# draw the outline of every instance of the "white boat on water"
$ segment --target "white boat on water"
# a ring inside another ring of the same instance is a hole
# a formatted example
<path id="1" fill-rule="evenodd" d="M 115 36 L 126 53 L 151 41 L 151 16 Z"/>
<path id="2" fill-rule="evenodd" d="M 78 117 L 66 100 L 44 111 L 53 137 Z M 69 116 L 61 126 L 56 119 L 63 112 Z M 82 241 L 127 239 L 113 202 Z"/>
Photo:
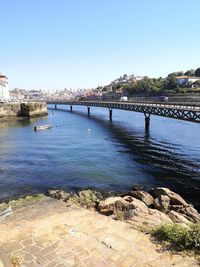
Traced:
<path id="1" fill-rule="evenodd" d="M 49 124 L 45 125 L 37 126 L 34 126 L 33 130 L 35 131 L 42 130 L 49 129 L 53 127 L 53 125 Z"/>

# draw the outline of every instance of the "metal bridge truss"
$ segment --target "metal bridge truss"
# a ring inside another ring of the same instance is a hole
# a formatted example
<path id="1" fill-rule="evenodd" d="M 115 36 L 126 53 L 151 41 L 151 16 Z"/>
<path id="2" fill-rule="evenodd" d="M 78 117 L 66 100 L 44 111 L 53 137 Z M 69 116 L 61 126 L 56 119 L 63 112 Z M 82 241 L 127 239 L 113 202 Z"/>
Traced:
<path id="1" fill-rule="evenodd" d="M 74 102 L 56 103 L 59 104 L 65 104 L 73 106 L 74 105 L 80 105 L 89 107 L 91 106 L 98 107 L 102 107 L 112 109 L 119 109 L 138 112 L 146 114 L 145 115 L 145 117 L 149 117 L 150 115 L 154 115 L 172 118 L 176 119 L 189 121 L 193 122 L 200 123 L 200 107 L 191 106 L 187 106 L 172 104 L 174 105 L 168 104 L 160 104 L 138 103 L 132 103 L 110 102 L 88 101 L 72 101 Z"/>
<path id="2" fill-rule="evenodd" d="M 69 105 L 71 110 L 73 105 L 77 105 L 86 106 L 88 109 L 88 116 L 90 113 L 90 107 L 101 107 L 108 108 L 110 112 L 110 119 L 112 119 L 112 109 L 118 109 L 139 112 L 144 113 L 146 121 L 150 121 L 150 115 L 154 115 L 166 117 L 198 123 L 200 123 L 200 106 L 190 105 L 186 104 L 164 103 L 151 103 L 125 102 L 127 103 L 121 102 L 96 101 L 48 101 L 47 104 L 54 104 L 57 109 L 57 105 Z"/>

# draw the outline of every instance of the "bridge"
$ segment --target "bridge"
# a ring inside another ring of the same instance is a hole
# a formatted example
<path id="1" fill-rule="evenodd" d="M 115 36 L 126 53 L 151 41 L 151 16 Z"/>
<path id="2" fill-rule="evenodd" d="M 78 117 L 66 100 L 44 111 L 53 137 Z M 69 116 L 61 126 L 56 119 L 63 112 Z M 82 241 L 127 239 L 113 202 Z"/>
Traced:
<path id="1" fill-rule="evenodd" d="M 153 101 L 155 102 L 147 101 L 129 101 L 124 102 L 120 101 L 101 101 L 103 100 L 95 101 L 60 101 L 54 100 L 50 101 L 47 101 L 47 104 L 51 104 L 55 105 L 56 110 L 58 105 L 69 105 L 71 113 L 73 110 L 73 105 L 87 106 L 87 112 L 90 117 L 90 107 L 101 107 L 109 109 L 109 119 L 112 120 L 113 113 L 113 109 L 118 109 L 138 112 L 143 113 L 145 118 L 145 127 L 149 129 L 150 121 L 150 116 L 153 115 L 171 118 L 198 123 L 200 123 L 200 104 L 193 102 L 159 102 Z"/>

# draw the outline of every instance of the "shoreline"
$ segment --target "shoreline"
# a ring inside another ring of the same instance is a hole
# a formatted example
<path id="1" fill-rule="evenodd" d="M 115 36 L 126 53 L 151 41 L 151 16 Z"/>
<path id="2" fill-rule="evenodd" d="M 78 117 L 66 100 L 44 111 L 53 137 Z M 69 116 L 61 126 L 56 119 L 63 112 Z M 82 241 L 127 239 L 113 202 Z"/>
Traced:
<path id="1" fill-rule="evenodd" d="M 44 113 L 37 114 L 30 116 L 1 116 L 0 119 L 0 123 L 2 123 L 12 121 L 17 121 L 28 120 L 34 118 L 43 117 L 48 116 L 48 112 L 42 112 Z"/>
<path id="2" fill-rule="evenodd" d="M 86 209 L 78 205 L 72 204 L 45 196 L 41 196 L 41 198 L 27 200 L 20 206 L 16 205 L 11 216 L 6 218 L 1 222 L 0 235 L 0 247 L 3 252 L 5 257 L 0 258 L 0 264 L 7 256 L 7 260 L 13 263 L 5 266 L 21 266 L 75 266 L 80 267 L 84 266 L 88 267 L 103 266 L 113 267 L 136 266 L 184 266 L 198 266 L 198 255 L 192 254 L 188 255 L 163 248 L 162 244 L 153 241 L 150 235 L 138 230 L 134 229 L 130 224 L 123 221 L 113 219 L 109 216 L 105 216 L 95 211 Z"/>
<path id="3" fill-rule="evenodd" d="M 1 103 L 0 106 L 0 122 L 3 120 L 9 120 L 9 118 L 13 119 L 22 117 L 23 118 L 29 118 L 40 117 L 48 115 L 46 102 L 10 102 L 6 103 Z"/>
<path id="4" fill-rule="evenodd" d="M 48 195 L 40 194 L 33 196 L 28 196 L 9 202 L 10 212 L 8 216 L 1 217 L 2 209 L 8 209 L 8 203 L 0 204 L 0 247 L 3 252 L 5 258 L 12 263 L 18 263 L 17 267 L 24 266 L 58 266 L 69 263 L 67 266 L 100 266 L 98 265 L 112 267 L 117 266 L 121 267 L 128 266 L 183 266 L 187 261 L 187 266 L 199 266 L 199 248 L 193 239 L 189 241 L 194 245 L 187 250 L 179 250 L 172 246 L 166 246 L 164 241 L 156 237 L 155 232 L 163 226 L 180 228 L 188 232 L 194 229 L 200 229 L 200 215 L 179 195 L 166 188 L 153 188 L 150 194 L 137 187 L 130 192 L 125 193 L 120 196 L 102 196 L 99 192 L 89 189 L 80 191 L 76 194 L 69 193 L 61 190 L 49 190 Z M 183 211 L 188 211 L 188 215 L 170 210 L 173 205 L 181 207 Z M 0 256 L 0 265 L 2 260 Z"/>
<path id="5" fill-rule="evenodd" d="M 128 194 L 131 190 L 131 188 L 128 190 L 117 190 L 101 189 L 93 187 L 87 187 L 79 188 L 71 190 L 64 188 L 57 188 L 53 187 L 53 188 L 50 187 L 49 189 L 45 190 L 35 190 L 27 192 L 22 193 L 18 193 L 14 195 L 1 198 L 0 196 L 0 205 L 2 202 L 7 203 L 10 201 L 16 201 L 20 199 L 24 199 L 27 197 L 34 197 L 38 195 L 43 195 L 48 196 L 48 191 L 55 190 L 62 191 L 67 193 L 71 195 L 75 195 L 82 191 L 89 190 L 100 193 L 104 198 L 109 197 L 115 197 Z M 195 208 L 199 213 L 200 211 L 200 204 L 198 203 L 196 204 L 186 199 L 187 203 Z M 146 192 L 147 192 L 152 189 L 150 189 L 148 190 L 147 188 L 140 185 L 137 185 L 132 187 L 132 188 L 136 188 L 138 190 L 142 190 Z"/>
<path id="6" fill-rule="evenodd" d="M 16 194 L 11 197 L 11 196 L 6 197 L 2 198 L 0 196 L 0 206 L 2 202 L 7 203 L 10 201 L 17 201 L 20 199 L 24 199 L 27 197 L 34 197 L 38 195 L 41 195 L 48 196 L 48 191 L 51 190 L 57 190 L 64 191 L 72 195 L 74 194 L 78 194 L 80 191 L 87 190 L 97 191 L 102 194 L 102 195 L 106 197 L 109 196 L 118 196 L 126 192 L 126 191 L 108 190 L 102 190 L 95 188 L 91 188 L 88 187 L 84 188 L 80 188 L 76 190 L 68 190 L 61 188 L 60 189 L 54 188 L 50 188 L 46 191 L 42 191 L 34 192 L 33 191 L 22 193 Z"/>
<path id="7" fill-rule="evenodd" d="M 123 220 L 132 220 L 133 224 L 138 223 L 138 218 L 140 223 L 154 224 L 154 219 L 159 224 L 171 222 L 188 224 L 193 223 L 200 223 L 200 214 L 191 203 L 187 202 L 178 194 L 167 188 L 161 187 L 152 188 L 150 191 L 146 191 L 140 186 L 134 186 L 130 191 L 126 192 L 112 191 L 98 190 L 89 188 L 75 191 L 70 191 L 55 189 L 50 189 L 45 193 L 32 193 L 20 195 L 15 195 L 17 197 L 0 199 L 0 211 L 7 206 L 18 204 L 22 204 L 28 200 L 40 198 L 45 196 L 66 202 L 66 203 L 78 205 L 87 209 L 91 209 L 106 215 L 112 215 L 113 218 L 118 218 L 119 214 Z M 142 221 L 140 221 L 140 217 L 142 217 Z M 143 212 L 145 215 L 143 218 Z"/>

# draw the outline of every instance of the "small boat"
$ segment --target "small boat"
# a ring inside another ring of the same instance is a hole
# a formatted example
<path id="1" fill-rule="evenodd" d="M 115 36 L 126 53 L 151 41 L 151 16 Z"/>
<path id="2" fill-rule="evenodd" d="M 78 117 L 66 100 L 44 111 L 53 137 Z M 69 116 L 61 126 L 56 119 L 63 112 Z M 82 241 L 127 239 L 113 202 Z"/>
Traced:
<path id="1" fill-rule="evenodd" d="M 37 126 L 34 126 L 33 130 L 35 131 L 42 130 L 49 129 L 53 127 L 53 125 L 49 124 L 45 125 Z"/>

